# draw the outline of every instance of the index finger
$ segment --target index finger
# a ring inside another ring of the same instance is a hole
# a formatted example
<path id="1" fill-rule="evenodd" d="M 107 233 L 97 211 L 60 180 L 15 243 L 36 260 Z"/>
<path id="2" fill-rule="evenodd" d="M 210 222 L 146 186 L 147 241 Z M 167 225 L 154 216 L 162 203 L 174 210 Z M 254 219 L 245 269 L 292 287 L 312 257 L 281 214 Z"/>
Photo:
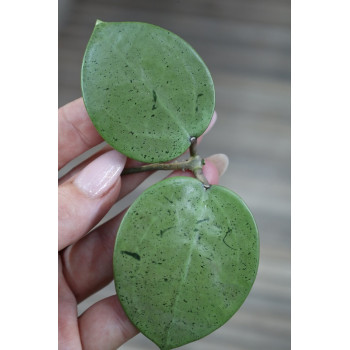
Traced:
<path id="1" fill-rule="evenodd" d="M 89 117 L 81 97 L 65 105 L 58 110 L 58 167 L 59 169 L 76 157 L 93 147 L 104 141 L 98 133 Z"/>

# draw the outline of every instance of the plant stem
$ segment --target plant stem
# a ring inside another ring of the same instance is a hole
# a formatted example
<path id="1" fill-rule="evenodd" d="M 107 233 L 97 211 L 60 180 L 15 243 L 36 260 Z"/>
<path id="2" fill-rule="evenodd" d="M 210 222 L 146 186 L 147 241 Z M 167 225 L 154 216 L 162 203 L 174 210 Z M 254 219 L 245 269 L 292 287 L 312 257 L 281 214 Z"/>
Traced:
<path id="1" fill-rule="evenodd" d="M 197 138 L 195 137 L 191 137 L 190 142 L 191 140 L 191 144 L 189 149 L 190 151 L 190 156 L 193 157 L 197 155 Z"/>
<path id="2" fill-rule="evenodd" d="M 144 165 L 139 167 L 131 168 L 127 168 L 123 170 L 122 175 L 132 174 L 137 173 L 149 171 L 164 170 L 192 170 L 192 162 L 191 158 L 185 161 L 169 163 L 156 163 Z"/>
<path id="3" fill-rule="evenodd" d="M 194 137 L 191 138 L 190 154 L 190 158 L 184 161 L 175 162 L 171 163 L 156 163 L 144 165 L 139 167 L 131 168 L 127 168 L 123 170 L 122 175 L 132 174 L 137 173 L 149 171 L 164 170 L 188 170 L 192 171 L 197 179 L 202 182 L 204 187 L 207 189 L 211 186 L 210 185 L 203 172 L 204 159 L 199 156 L 196 151 L 197 139 Z"/>

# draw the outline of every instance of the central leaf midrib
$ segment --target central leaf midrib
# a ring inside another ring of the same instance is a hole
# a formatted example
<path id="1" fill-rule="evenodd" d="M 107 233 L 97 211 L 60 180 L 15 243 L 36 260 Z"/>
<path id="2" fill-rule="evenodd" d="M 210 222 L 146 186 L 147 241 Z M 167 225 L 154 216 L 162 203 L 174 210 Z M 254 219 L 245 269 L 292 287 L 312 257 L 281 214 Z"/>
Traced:
<path id="1" fill-rule="evenodd" d="M 175 117 L 174 112 L 171 111 L 175 109 L 172 106 L 172 110 L 164 103 L 163 99 L 162 94 L 159 90 L 157 92 L 156 88 L 153 83 L 146 75 L 143 68 L 142 64 L 135 66 L 134 61 L 131 60 L 127 61 L 124 57 L 120 57 L 123 61 L 126 65 L 126 63 L 131 67 L 135 74 L 135 77 L 139 76 L 141 81 L 145 83 L 145 87 L 149 90 L 151 97 L 153 91 L 156 91 L 157 95 L 158 96 L 157 101 L 163 108 L 167 113 L 169 116 L 184 134 L 185 135 L 189 138 L 191 136 L 188 130 L 183 126 L 184 122 L 180 119 Z M 193 79 L 192 75 L 191 78 Z"/>
<path id="2" fill-rule="evenodd" d="M 200 233 L 198 230 L 195 235 L 194 233 L 191 243 L 191 244 L 188 250 L 188 256 L 185 263 L 184 264 L 185 270 L 182 278 L 180 282 L 179 287 L 177 290 L 176 296 L 173 303 L 172 308 L 172 312 L 173 316 L 167 328 L 167 331 L 165 339 L 165 348 L 161 350 L 168 349 L 169 341 L 169 335 L 175 316 L 177 308 L 176 306 L 178 302 L 179 298 L 188 275 L 189 270 L 191 261 L 192 259 L 192 255 L 194 248 L 197 244 Z M 200 214 L 196 217 L 201 218 L 203 217 L 203 213 L 205 212 L 207 208 L 204 204 L 204 196 L 207 194 L 204 192 L 202 192 L 202 196 L 200 200 L 203 205 L 202 209 L 200 213 Z"/>
<path id="3" fill-rule="evenodd" d="M 175 117 L 175 113 L 173 112 L 174 108 L 172 106 L 172 111 L 164 102 L 164 97 L 163 97 L 161 92 L 155 87 L 151 79 L 147 78 L 147 77 L 141 64 L 140 66 L 142 75 L 141 73 L 141 79 L 145 84 L 149 91 L 151 96 L 152 96 L 154 90 L 156 92 L 157 96 L 157 102 L 167 113 L 167 114 L 184 134 L 185 135 L 189 138 L 190 137 L 189 133 L 185 127 L 183 125 L 183 120 L 180 119 Z"/>

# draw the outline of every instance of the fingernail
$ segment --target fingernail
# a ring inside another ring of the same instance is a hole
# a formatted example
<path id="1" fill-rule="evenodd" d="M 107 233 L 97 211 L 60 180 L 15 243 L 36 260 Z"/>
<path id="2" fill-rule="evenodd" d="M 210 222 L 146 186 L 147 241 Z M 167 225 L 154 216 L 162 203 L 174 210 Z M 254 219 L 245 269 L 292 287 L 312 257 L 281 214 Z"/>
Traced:
<path id="1" fill-rule="evenodd" d="M 218 171 L 219 175 L 219 176 L 223 175 L 226 171 L 228 167 L 229 163 L 229 158 L 224 154 L 216 154 L 206 158 L 214 164 Z"/>
<path id="2" fill-rule="evenodd" d="M 126 157 L 120 153 L 114 150 L 112 150 L 105 153 L 86 166 L 79 174 L 74 181 L 75 186 L 86 195 L 92 198 L 101 197 L 106 193 L 114 186 L 124 167 L 126 161 Z"/>
<path id="3" fill-rule="evenodd" d="M 212 117 L 212 118 L 210 122 L 210 123 L 207 128 L 203 134 L 204 135 L 208 132 L 209 132 L 212 127 L 213 127 L 216 122 L 217 118 L 217 114 L 215 110 Z"/>

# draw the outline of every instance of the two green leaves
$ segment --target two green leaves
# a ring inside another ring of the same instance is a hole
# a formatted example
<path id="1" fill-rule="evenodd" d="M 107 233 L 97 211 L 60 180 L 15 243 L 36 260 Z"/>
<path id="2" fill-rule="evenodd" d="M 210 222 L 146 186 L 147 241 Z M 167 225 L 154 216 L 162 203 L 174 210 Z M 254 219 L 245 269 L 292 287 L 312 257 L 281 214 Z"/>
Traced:
<path id="1" fill-rule="evenodd" d="M 149 188 L 132 204 L 121 223 L 117 236 L 113 260 L 116 290 L 125 312 L 134 324 L 163 350 L 172 349 L 203 337 L 224 324 L 239 308 L 246 298 L 253 284 L 257 272 L 259 256 L 259 241 L 257 228 L 252 215 L 242 200 L 233 192 L 220 186 L 211 186 L 208 190 L 196 179 L 185 177 L 174 177 L 162 181 Z M 82 93 L 89 116 L 101 136 L 113 147 L 130 158 L 151 163 L 168 161 L 181 155 L 190 145 L 190 137 L 198 137 L 205 131 L 212 117 L 215 101 L 213 81 L 206 66 L 190 45 L 171 32 L 150 24 L 133 22 L 109 23 L 97 21 L 85 53 L 82 68 Z"/>

